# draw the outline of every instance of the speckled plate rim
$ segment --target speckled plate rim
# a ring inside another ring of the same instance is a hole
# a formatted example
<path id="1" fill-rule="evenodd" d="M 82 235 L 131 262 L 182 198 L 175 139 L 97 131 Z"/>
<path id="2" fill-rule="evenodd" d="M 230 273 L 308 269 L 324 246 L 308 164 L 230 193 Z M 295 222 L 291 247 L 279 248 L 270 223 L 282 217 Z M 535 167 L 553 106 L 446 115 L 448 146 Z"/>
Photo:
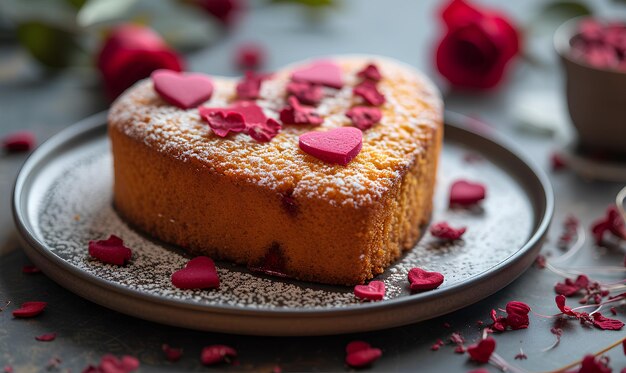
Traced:
<path id="1" fill-rule="evenodd" d="M 26 254 L 48 276 L 61 285 L 83 297 L 104 306 L 136 317 L 166 324 L 196 329 L 232 333 L 262 335 L 324 335 L 375 330 L 403 325 L 436 317 L 470 305 L 496 292 L 517 278 L 533 263 L 547 232 L 553 213 L 554 205 L 552 187 L 545 173 L 525 157 L 508 141 L 483 129 L 468 129 L 463 126 L 465 116 L 447 111 L 445 132 L 455 141 L 476 149 L 509 173 L 520 184 L 530 200 L 534 212 L 532 232 L 527 242 L 513 254 L 490 269 L 452 286 L 428 292 L 383 301 L 331 309 L 248 309 L 226 305 L 207 305 L 188 300 L 169 299 L 135 290 L 101 279 L 74 266 L 55 255 L 36 236 L 31 222 L 27 218 L 27 204 L 34 177 L 56 153 L 94 135 L 94 131 L 102 131 L 106 123 L 106 111 L 87 118 L 69 127 L 52 137 L 36 149 L 25 162 L 17 177 L 13 192 L 13 217 Z"/>

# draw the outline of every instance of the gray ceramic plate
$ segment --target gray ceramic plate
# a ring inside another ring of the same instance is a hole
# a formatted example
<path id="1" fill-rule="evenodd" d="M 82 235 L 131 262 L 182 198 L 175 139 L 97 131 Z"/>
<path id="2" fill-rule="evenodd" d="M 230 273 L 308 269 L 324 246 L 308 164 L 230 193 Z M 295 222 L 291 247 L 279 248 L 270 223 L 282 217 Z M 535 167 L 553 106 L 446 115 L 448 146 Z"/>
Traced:
<path id="1" fill-rule="evenodd" d="M 356 301 L 350 287 L 329 286 L 275 278 L 249 272 L 245 269 L 224 263 L 217 263 L 222 285 L 215 290 L 178 290 L 168 280 L 172 272 L 184 266 L 187 256 L 182 250 L 153 240 L 130 228 L 119 218 L 112 207 L 112 167 L 104 114 L 98 114 L 64 130 L 39 147 L 26 162 L 17 179 L 14 194 L 14 217 L 28 255 L 50 278 L 79 295 L 104 306 L 137 317 L 162 323 L 197 329 L 234 333 L 268 335 L 322 335 L 372 330 L 397 326 L 435 317 L 469 305 L 494 293 L 515 279 L 531 265 L 538 252 L 552 215 L 553 205 L 552 193 L 546 176 L 500 140 L 462 127 L 462 116 L 448 114 L 433 221 L 446 220 L 454 226 L 467 225 L 468 230 L 462 241 L 449 244 L 440 243 L 426 232 L 419 244 L 377 279 L 386 282 L 387 294 L 383 301 L 370 303 Z M 133 251 L 133 260 L 123 268 L 110 266 L 88 258 L 87 247 L 88 240 L 104 238 L 110 234 L 119 235 Z M 478 210 L 452 210 L 447 208 L 448 187 L 458 177 L 479 181 L 488 186 L 487 198 Z M 407 272 L 414 266 L 444 273 L 445 281 L 437 290 L 416 294 L 408 292 Z"/>

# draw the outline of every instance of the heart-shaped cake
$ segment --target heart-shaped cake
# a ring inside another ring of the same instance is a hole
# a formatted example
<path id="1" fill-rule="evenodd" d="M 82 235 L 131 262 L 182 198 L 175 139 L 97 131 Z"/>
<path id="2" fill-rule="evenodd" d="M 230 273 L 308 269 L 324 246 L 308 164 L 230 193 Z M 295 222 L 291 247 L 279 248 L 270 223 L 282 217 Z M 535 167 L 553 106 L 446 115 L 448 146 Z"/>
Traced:
<path id="1" fill-rule="evenodd" d="M 437 165 L 443 132 L 441 99 L 432 83 L 410 67 L 387 58 L 347 56 L 299 63 L 270 75 L 249 74 L 240 79 L 182 74 L 178 77 L 161 73 L 138 83 L 116 100 L 109 113 L 109 129 L 114 161 L 114 204 L 119 214 L 130 224 L 164 241 L 179 245 L 193 253 L 234 262 L 265 273 L 324 283 L 352 285 L 361 283 L 379 274 L 405 251 L 413 248 L 420 235 L 420 229 L 430 218 Z"/>

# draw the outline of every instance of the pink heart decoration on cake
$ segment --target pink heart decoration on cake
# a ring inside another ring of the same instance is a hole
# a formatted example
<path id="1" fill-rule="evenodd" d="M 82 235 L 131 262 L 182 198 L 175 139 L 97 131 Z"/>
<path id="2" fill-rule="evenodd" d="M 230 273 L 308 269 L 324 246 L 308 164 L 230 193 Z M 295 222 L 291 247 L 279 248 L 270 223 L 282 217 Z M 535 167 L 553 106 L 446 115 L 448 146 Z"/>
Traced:
<path id="1" fill-rule="evenodd" d="M 293 72 L 291 76 L 293 81 L 302 82 L 321 85 L 339 89 L 343 86 L 343 82 L 341 68 L 334 62 L 323 60 L 315 62 L 308 66 Z"/>
<path id="2" fill-rule="evenodd" d="M 412 291 L 432 290 L 436 288 L 442 284 L 444 280 L 444 276 L 440 273 L 436 272 L 429 272 L 419 268 L 412 268 L 408 274 L 408 278 L 410 283 L 410 287 Z"/>
<path id="3" fill-rule="evenodd" d="M 481 183 L 475 183 L 465 180 L 458 180 L 451 185 L 449 201 L 450 205 L 454 205 L 467 206 L 475 204 L 485 198 L 486 194 L 486 188 Z"/>
<path id="4" fill-rule="evenodd" d="M 214 262 L 209 257 L 201 256 L 190 260 L 184 268 L 173 273 L 171 277 L 172 284 L 179 289 L 198 289 L 215 288 L 219 287 L 219 279 Z"/>
<path id="5" fill-rule="evenodd" d="M 354 289 L 354 293 L 357 298 L 368 300 L 383 300 L 385 293 L 385 286 L 384 282 L 380 281 L 372 281 L 366 285 L 356 285 Z"/>
<path id="6" fill-rule="evenodd" d="M 211 79 L 207 76 L 203 74 L 193 73 L 180 73 L 169 70 L 158 70 L 152 73 L 151 78 L 153 82 L 155 91 L 166 101 L 180 108 L 185 109 L 194 108 L 211 98 L 213 91 L 213 84 Z"/>
<path id="7" fill-rule="evenodd" d="M 362 147 L 362 131 L 353 127 L 342 127 L 324 132 L 309 132 L 304 134 L 299 137 L 299 146 L 301 150 L 325 162 L 341 164 L 345 166 L 358 155 Z"/>

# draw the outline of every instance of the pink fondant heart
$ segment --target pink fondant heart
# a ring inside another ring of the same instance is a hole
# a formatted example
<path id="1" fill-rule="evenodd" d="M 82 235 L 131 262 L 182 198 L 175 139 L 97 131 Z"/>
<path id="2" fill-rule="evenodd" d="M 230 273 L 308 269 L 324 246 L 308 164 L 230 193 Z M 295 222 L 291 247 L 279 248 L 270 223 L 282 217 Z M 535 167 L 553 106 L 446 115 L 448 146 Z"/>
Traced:
<path id="1" fill-rule="evenodd" d="M 385 293 L 385 286 L 384 282 L 380 281 L 372 281 L 366 285 L 356 285 L 354 289 L 354 293 L 357 298 L 368 300 L 383 300 Z"/>
<path id="2" fill-rule="evenodd" d="M 341 68 L 335 63 L 331 61 L 321 60 L 322 61 L 317 61 L 306 67 L 293 72 L 291 78 L 295 81 L 322 85 L 338 89 L 342 87 L 344 83 L 343 82 Z"/>
<path id="3" fill-rule="evenodd" d="M 201 256 L 193 259 L 188 262 L 184 269 L 179 270 L 173 273 L 171 277 L 172 284 L 179 289 L 196 289 L 215 288 L 219 287 L 219 279 L 214 262 L 208 257 Z"/>
<path id="4" fill-rule="evenodd" d="M 475 204 L 485 198 L 486 194 L 486 190 L 485 186 L 479 183 L 475 183 L 465 180 L 458 180 L 453 183 L 450 190 L 450 195 L 449 199 L 450 205 L 456 205 L 467 206 Z"/>
<path id="5" fill-rule="evenodd" d="M 131 259 L 132 255 L 131 249 L 125 246 L 122 239 L 114 235 L 110 235 L 110 237 L 105 240 L 89 241 L 88 248 L 89 255 L 105 263 L 117 265 L 123 265 Z"/>
<path id="6" fill-rule="evenodd" d="M 213 85 L 212 81 L 208 76 L 201 74 L 184 74 L 168 70 L 158 70 L 152 73 L 151 78 L 153 82 L 155 91 L 165 100 L 170 103 L 183 109 L 187 109 L 196 107 L 210 98 L 213 92 Z"/>
<path id="7" fill-rule="evenodd" d="M 441 273 L 435 272 L 429 272 L 419 268 L 413 268 L 409 271 L 408 276 L 411 290 L 416 291 L 429 290 L 434 289 L 441 285 L 444 281 L 444 277 Z"/>
<path id="8" fill-rule="evenodd" d="M 351 160 L 357 156 L 361 149 L 362 145 L 362 132 L 358 128 L 350 127 L 343 127 L 324 132 L 309 132 L 304 134 L 299 137 L 299 146 L 301 150 L 323 161 L 331 163 L 337 163 L 343 165 L 347 165 Z"/>

